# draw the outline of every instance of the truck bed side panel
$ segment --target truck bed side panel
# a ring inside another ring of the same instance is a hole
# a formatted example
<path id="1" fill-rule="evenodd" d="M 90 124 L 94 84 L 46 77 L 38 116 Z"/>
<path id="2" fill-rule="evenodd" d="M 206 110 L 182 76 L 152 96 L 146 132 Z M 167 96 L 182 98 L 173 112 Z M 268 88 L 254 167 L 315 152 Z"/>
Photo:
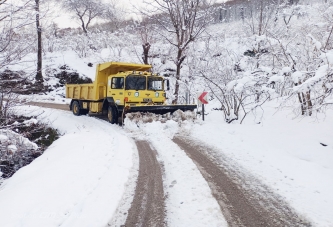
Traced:
<path id="1" fill-rule="evenodd" d="M 92 84 L 81 84 L 79 85 L 66 85 L 66 98 L 84 100 L 99 100 L 100 96 L 99 93 L 97 96 L 95 93 L 94 85 Z"/>

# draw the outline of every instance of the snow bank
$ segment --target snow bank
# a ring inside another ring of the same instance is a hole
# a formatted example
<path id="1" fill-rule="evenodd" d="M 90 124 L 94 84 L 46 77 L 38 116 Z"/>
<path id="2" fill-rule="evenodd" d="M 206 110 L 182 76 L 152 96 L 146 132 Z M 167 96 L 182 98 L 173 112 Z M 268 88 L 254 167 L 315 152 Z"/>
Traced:
<path id="1" fill-rule="evenodd" d="M 104 121 L 84 116 L 80 117 L 73 116 L 69 111 L 45 110 L 39 120 L 48 118 L 54 127 L 65 135 L 56 141 L 46 150 L 44 154 L 25 167 L 16 172 L 13 177 L 5 181 L 0 189 L 0 204 L 1 226 L 8 227 L 23 226 L 27 227 L 46 226 L 68 226 L 73 227 L 105 226 L 115 213 L 125 191 L 125 187 L 130 177 L 130 170 L 137 167 L 133 166 L 133 155 L 136 151 L 135 146 L 131 140 L 119 133 L 119 126 L 113 126 Z M 31 113 L 32 108 L 26 108 L 26 113 Z"/>

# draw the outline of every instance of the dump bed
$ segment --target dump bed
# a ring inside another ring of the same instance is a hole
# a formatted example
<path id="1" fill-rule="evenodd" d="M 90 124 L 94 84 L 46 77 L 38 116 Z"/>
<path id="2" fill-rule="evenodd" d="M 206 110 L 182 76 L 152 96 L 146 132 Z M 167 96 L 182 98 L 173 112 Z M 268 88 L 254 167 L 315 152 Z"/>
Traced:
<path id="1" fill-rule="evenodd" d="M 107 89 L 105 85 L 102 85 L 96 86 L 94 82 L 90 84 L 67 84 L 66 87 L 66 98 L 81 100 L 86 100 L 97 101 L 102 99 L 106 97 L 106 89 Z"/>

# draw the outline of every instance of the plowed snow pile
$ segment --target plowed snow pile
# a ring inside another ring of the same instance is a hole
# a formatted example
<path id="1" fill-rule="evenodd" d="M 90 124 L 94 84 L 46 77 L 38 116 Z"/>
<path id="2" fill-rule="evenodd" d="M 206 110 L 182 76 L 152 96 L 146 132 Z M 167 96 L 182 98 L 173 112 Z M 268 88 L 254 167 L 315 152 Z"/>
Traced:
<path id="1" fill-rule="evenodd" d="M 151 123 L 155 121 L 160 121 L 161 123 L 165 123 L 169 120 L 172 120 L 181 124 L 181 122 L 186 121 L 193 121 L 197 120 L 196 113 L 192 111 L 188 111 L 184 112 L 180 110 L 178 110 L 173 113 L 169 113 L 161 115 L 159 114 L 149 113 L 135 112 L 126 114 L 126 116 L 125 123 L 129 124 L 133 123 L 138 125 L 144 123 Z"/>

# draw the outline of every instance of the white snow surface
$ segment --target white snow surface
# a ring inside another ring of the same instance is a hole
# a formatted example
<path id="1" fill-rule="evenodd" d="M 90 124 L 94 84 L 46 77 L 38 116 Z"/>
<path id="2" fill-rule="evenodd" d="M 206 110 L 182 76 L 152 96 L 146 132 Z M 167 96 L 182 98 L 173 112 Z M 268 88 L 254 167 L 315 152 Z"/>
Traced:
<path id="1" fill-rule="evenodd" d="M 113 216 L 124 194 L 125 187 L 130 178 L 130 170 L 138 167 L 133 165 L 133 155 L 137 152 L 134 143 L 127 137 L 118 132 L 120 127 L 111 125 L 106 122 L 85 116 L 77 117 L 66 111 L 46 110 L 39 118 L 45 121 L 46 117 L 51 123 L 57 129 L 64 135 L 48 148 L 45 153 L 30 164 L 17 172 L 9 179 L 4 181 L 0 188 L 0 203 L 1 227 L 26 226 L 49 226 L 81 226 L 106 226 Z M 36 114 L 40 112 L 39 108 L 24 108 L 28 114 L 34 109 Z"/>

